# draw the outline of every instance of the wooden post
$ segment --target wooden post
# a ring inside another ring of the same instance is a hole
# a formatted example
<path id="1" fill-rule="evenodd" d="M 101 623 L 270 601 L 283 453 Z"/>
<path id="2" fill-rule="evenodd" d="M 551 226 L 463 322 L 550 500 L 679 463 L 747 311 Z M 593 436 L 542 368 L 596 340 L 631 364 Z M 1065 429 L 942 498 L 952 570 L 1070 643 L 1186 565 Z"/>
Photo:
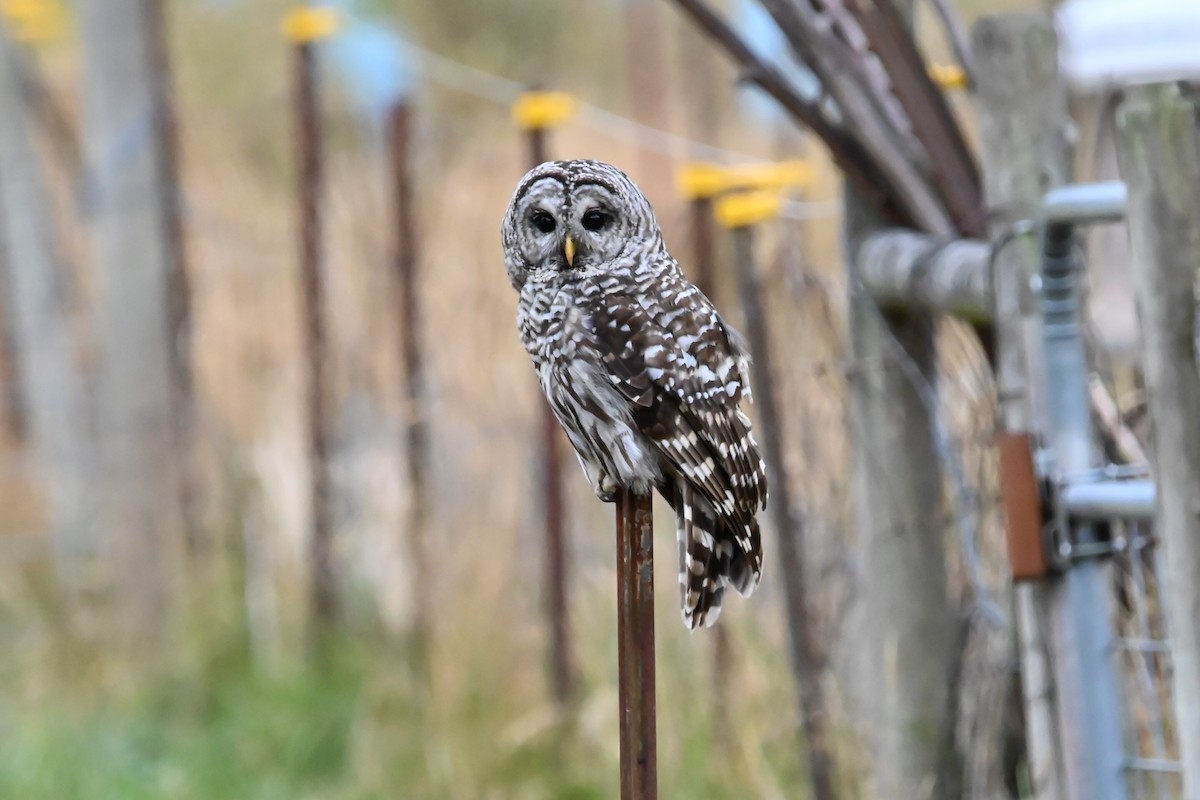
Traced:
<path id="1" fill-rule="evenodd" d="M 656 723 L 652 495 L 637 495 L 622 489 L 616 505 L 617 569 L 618 596 L 619 726 L 621 800 L 655 800 L 657 794 Z"/>
<path id="2" fill-rule="evenodd" d="M 64 273 L 56 258 L 48 222 L 52 207 L 34 143 L 34 129 L 28 107 L 23 103 L 20 82 L 14 62 L 15 45 L 4 25 L 0 25 L 0 238 L 3 242 L 7 282 L 6 304 L 11 314 L 15 363 L 21 378 L 21 401 L 27 413 L 29 443 L 48 508 L 48 520 L 58 573 L 69 591 L 76 589 L 80 562 L 95 549 L 87 503 L 87 435 L 84 384 L 76 363 L 71 316 L 64 300 Z"/>
<path id="3" fill-rule="evenodd" d="M 323 185 L 321 126 L 315 55 L 316 41 L 331 32 L 321 20 L 322 10 L 303 8 L 292 11 L 285 22 L 285 29 L 293 43 L 293 79 L 298 169 L 298 222 L 302 333 L 307 407 L 306 426 L 310 475 L 310 601 L 315 644 L 335 618 L 337 599 L 331 552 L 330 483 L 327 461 L 326 404 L 326 382 L 327 352 L 324 300 L 321 270 L 322 243 L 321 200 Z"/>
<path id="4" fill-rule="evenodd" d="M 794 510 L 784 456 L 782 423 L 777 410 L 770 342 L 753 253 L 753 229 L 749 220 L 744 219 L 733 230 L 738 286 L 743 306 L 747 337 L 752 357 L 752 379 L 756 405 L 763 425 L 762 439 L 770 490 L 770 510 L 778 538 L 779 556 L 786 600 L 793 668 L 807 753 L 812 797 L 816 800 L 832 800 L 837 796 L 832 753 L 829 707 L 822 679 L 824 659 L 811 616 L 807 588 L 808 571 L 805 562 L 803 523 Z M 741 197 L 730 197 L 717 207 L 724 212 Z"/>
<path id="5" fill-rule="evenodd" d="M 406 102 L 399 102 L 392 109 L 390 122 L 394 209 L 394 284 L 397 292 L 396 303 L 400 318 L 400 347 L 405 400 L 405 456 L 410 495 L 407 535 L 412 565 L 413 631 L 418 650 L 424 653 L 431 630 L 431 617 L 428 606 L 431 595 L 428 578 L 430 573 L 425 541 L 429 504 L 426 476 L 428 461 L 428 429 L 424 406 L 424 382 L 420 343 L 421 304 L 418 289 L 418 246 L 414 219 L 410 168 L 411 158 L 412 110 Z"/>
<path id="6" fill-rule="evenodd" d="M 1057 72 L 1057 42 L 1051 21 L 1044 13 L 984 17 L 971 31 L 981 120 L 985 197 L 992 214 L 991 237 L 997 249 L 993 277 L 997 347 L 996 374 L 1002 431 L 1013 438 L 1045 429 L 1034 421 L 1045 417 L 1030 376 L 1040 375 L 1040 332 L 1029 281 L 1036 272 L 1036 249 L 1013 237 L 1009 227 L 1014 221 L 1035 217 L 1044 191 L 1064 182 L 1070 160 L 1064 135 L 1068 128 L 1066 92 Z M 1014 588 L 1020 654 L 1029 774 L 1034 798 L 1067 798 L 1063 733 L 1054 707 L 1056 692 L 1075 692 L 1076 686 L 1055 684 L 1052 652 L 1055 637 L 1048 623 L 1059 594 L 1051 584 L 1021 583 Z M 1006 493 L 1018 491 L 1018 487 L 1001 487 Z"/>
<path id="7" fill-rule="evenodd" d="M 116 556 L 114 584 L 124 609 L 128 632 L 140 645 L 165 632 L 184 536 L 181 463 L 176 428 L 176 331 L 172 323 L 172 291 L 176 276 L 172 255 L 171 228 L 161 204 L 166 183 L 157 92 L 162 90 L 153 52 L 148 4 L 142 0 L 116 0 L 79 7 L 85 57 L 83 118 L 84 150 L 90 174 L 96 177 L 89 225 L 95 258 L 96 416 L 100 461 L 96 468 L 100 519 Z M 121 148 L 134 127 L 149 131 L 145 143 L 129 154 Z"/>
<path id="8" fill-rule="evenodd" d="M 947 243 L 934 237 L 908 230 L 885 230 L 868 236 L 858 251 L 859 277 L 868 293 L 882 307 L 950 313 L 972 322 L 990 321 L 993 305 L 991 276 L 989 271 L 990 249 L 985 242 L 963 239 Z"/>
<path id="9" fill-rule="evenodd" d="M 849 383 L 854 489 L 861 599 L 845 623 L 851 637 L 843 672 L 852 682 L 860 730 L 869 737 L 873 754 L 872 796 L 958 798 L 958 759 L 953 740 L 960 623 L 948 595 L 941 465 L 934 436 L 937 391 L 935 322 L 927 312 L 884 312 L 866 292 L 859 277 L 856 257 L 850 264 L 850 340 L 853 363 Z M 847 252 L 855 254 L 864 236 L 879 225 L 851 195 L 847 217 Z"/>
<path id="10" fill-rule="evenodd" d="M 565 503 L 561 482 L 561 430 L 549 404 L 543 397 L 540 412 L 541 475 L 544 546 L 543 598 L 550 632 L 550 670 L 552 693 L 561 707 L 571 700 L 575 683 L 568 608 L 568 572 L 565 536 Z M 562 122 L 569 111 L 562 106 L 563 96 L 529 91 L 514 110 L 518 122 L 526 130 L 530 168 L 547 161 L 546 135 L 549 128 Z"/>
<path id="11" fill-rule="evenodd" d="M 1200 504 L 1195 487 L 1200 486 L 1200 375 L 1197 371 L 1195 282 L 1200 261 L 1200 138 L 1197 134 L 1197 108 L 1173 83 L 1129 88 L 1118 112 L 1120 170 L 1129 188 L 1128 218 L 1141 331 L 1143 360 L 1154 441 L 1153 456 L 1157 486 L 1156 534 L 1161 538 L 1166 572 L 1166 608 L 1173 664 L 1175 721 L 1183 770 L 1183 797 L 1200 797 L 1200 584 Z"/>
<path id="12" fill-rule="evenodd" d="M 878 797 L 959 798 L 960 759 L 954 740 L 961 623 L 949 599 L 941 466 L 936 443 L 937 385 L 936 323 L 930 313 L 884 311 L 867 292 L 860 277 L 859 248 L 868 235 L 882 227 L 883 219 L 848 185 L 844 234 L 849 262 L 850 414 L 857 541 L 852 545 L 861 577 L 860 599 L 845 621 L 844 673 L 850 681 L 858 725 L 870 742 L 873 758 L 870 793 Z M 910 22 L 912 3 L 902 3 L 896 9 Z M 931 233 L 942 234 L 946 226 L 924 225 Z M 939 206 L 934 216 L 946 214 Z"/>

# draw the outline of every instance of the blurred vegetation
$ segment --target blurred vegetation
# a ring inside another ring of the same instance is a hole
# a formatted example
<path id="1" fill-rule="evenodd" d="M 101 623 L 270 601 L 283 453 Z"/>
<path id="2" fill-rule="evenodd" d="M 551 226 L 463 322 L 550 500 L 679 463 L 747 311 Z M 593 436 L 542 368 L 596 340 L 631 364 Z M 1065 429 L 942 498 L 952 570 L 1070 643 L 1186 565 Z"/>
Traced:
<path id="1" fill-rule="evenodd" d="M 6 659 L 0 674 L 0 797 L 57 800 L 259 798 L 608 798 L 616 796 L 617 757 L 611 686 L 587 697 L 571 716 L 561 717 L 536 690 L 528 655 L 487 659 L 480 653 L 461 653 L 464 671 L 431 678 L 439 690 L 430 694 L 413 669 L 413 654 L 380 629 L 338 633 L 321 659 L 287 658 L 269 668 L 256 662 L 236 621 L 208 619 L 180 644 L 167 667 L 120 685 L 106 680 L 103 657 L 79 643 L 56 638 L 41 669 Z M 763 753 L 748 753 L 713 742 L 706 702 L 667 703 L 660 724 L 663 736 L 660 778 L 664 796 L 728 799 L 774 795 L 797 780 L 793 733 L 782 719 Z M 686 665 L 663 664 L 662 675 L 687 674 Z M 748 757 L 757 775 L 747 778 Z M 767 710 L 745 708 L 738 715 Z"/>
<path id="2" fill-rule="evenodd" d="M 181 137 L 188 246 L 194 272 L 196 363 L 207 476 L 206 546 L 191 556 L 176 632 L 130 661 L 112 653 L 105 636 L 104 597 L 60 584 L 43 550 L 21 537 L 37 525 L 39 502 L 28 480 L 0 480 L 0 799 L 261 798 L 611 798 L 618 795 L 611 519 L 570 463 L 566 475 L 575 575 L 571 603 L 582 683 L 576 707 L 562 715 L 547 692 L 538 590 L 537 509 L 529 479 L 537 390 L 512 328 L 515 302 L 501 268 L 496 231 L 513 183 L 527 167 L 525 151 L 503 105 L 425 85 L 417 95 L 418 175 L 434 446 L 435 633 L 424 678 L 403 635 L 405 572 L 395 568 L 400 500 L 392 435 L 399 415 L 393 310 L 387 306 L 386 271 L 390 222 L 379 143 L 353 117 L 332 76 L 323 83 L 329 118 L 328 258 L 338 404 L 339 550 L 350 618 L 318 659 L 303 646 L 303 472 L 294 262 L 289 55 L 278 34 L 284 0 L 170 3 L 170 34 Z M 733 601 L 722 616 L 735 653 L 726 686 L 713 686 L 710 634 L 687 635 L 677 619 L 673 530 L 658 525 L 659 755 L 663 798 L 798 798 L 805 783 L 774 562 L 761 591 L 749 602 Z M 845 533 L 846 496 L 837 221 L 789 225 L 803 243 L 775 249 L 777 234 L 763 236 L 767 284 L 791 431 L 804 442 L 792 466 L 814 529 L 831 541 Z M 373 0 L 361 3 L 431 50 L 521 82 L 571 89 L 600 106 L 629 113 L 622 5 L 558 0 Z M 672 122 L 679 132 L 764 158 L 803 150 L 789 126 L 739 118 L 729 89 L 734 71 L 714 53 L 711 65 L 724 128 L 705 132 L 679 130 L 689 99 L 680 92 L 682 21 L 661 2 Z M 575 126 L 553 134 L 552 153 L 606 158 L 633 171 L 646 154 L 593 130 Z M 77 102 L 79 53 L 73 40 L 40 54 L 50 82 L 69 103 Z M 649 189 L 672 248 L 686 259 L 685 207 L 669 188 Z M 71 199 L 58 203 L 60 232 L 80 254 L 86 224 Z M 836 176 L 818 154 L 819 179 L 807 200 L 836 197 Z M 728 694 L 731 730 L 718 735 L 711 700 L 718 689 Z M 844 587 L 833 586 L 821 612 L 832 618 Z M 95 614 L 72 620 L 64 607 L 77 601 Z M 13 464 L 21 453 L 5 441 L 0 456 Z M 730 284 L 722 304 L 738 319 Z"/>

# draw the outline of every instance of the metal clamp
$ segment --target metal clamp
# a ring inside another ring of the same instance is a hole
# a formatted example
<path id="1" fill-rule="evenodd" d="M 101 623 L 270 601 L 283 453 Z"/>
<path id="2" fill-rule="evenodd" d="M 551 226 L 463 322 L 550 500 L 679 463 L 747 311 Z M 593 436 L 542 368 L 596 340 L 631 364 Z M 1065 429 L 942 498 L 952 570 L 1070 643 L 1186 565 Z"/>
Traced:
<path id="1" fill-rule="evenodd" d="M 1041 472 L 1046 507 L 1051 509 L 1044 532 L 1047 549 L 1055 568 L 1060 571 L 1081 559 L 1105 557 L 1123 552 L 1130 546 L 1125 536 L 1114 535 L 1110 524 L 1115 520 L 1146 520 L 1152 518 L 1155 510 L 1156 488 L 1153 480 L 1126 477 L 1128 473 L 1117 467 L 1103 467 L 1086 473 L 1067 476 L 1055 475 L 1049 470 Z M 1089 541 L 1079 542 L 1073 534 L 1082 526 L 1091 526 L 1096 531 Z M 1039 466 L 1045 469 L 1047 452 L 1039 452 Z"/>

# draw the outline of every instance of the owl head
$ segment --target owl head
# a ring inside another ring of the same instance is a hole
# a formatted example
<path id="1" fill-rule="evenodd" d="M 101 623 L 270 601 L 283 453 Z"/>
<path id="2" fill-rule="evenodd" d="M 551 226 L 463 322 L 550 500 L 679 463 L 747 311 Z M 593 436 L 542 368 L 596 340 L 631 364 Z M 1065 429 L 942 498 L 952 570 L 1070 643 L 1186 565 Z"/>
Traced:
<path id="1" fill-rule="evenodd" d="M 549 281 L 566 272 L 602 270 L 608 265 L 633 257 L 641 257 L 663 248 L 661 234 L 650 205 L 638 187 L 621 171 L 607 163 L 590 160 L 545 162 L 529 172 L 521 179 L 511 200 L 502 227 L 505 265 L 512 285 L 520 290 L 531 277 Z"/>

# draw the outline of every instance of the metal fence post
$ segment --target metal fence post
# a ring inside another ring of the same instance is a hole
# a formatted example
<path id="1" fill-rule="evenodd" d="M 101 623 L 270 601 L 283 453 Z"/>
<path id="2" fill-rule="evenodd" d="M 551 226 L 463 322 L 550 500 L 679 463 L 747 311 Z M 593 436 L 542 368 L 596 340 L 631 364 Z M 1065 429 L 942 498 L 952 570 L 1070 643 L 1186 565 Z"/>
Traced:
<path id="1" fill-rule="evenodd" d="M 655 800 L 657 795 L 656 724 L 656 682 L 655 665 L 652 494 L 638 495 L 623 489 L 616 502 L 616 522 L 618 613 L 618 677 L 620 769 L 621 800 Z"/>
<path id="2" fill-rule="evenodd" d="M 1056 680 L 1060 730 L 1065 742 L 1065 766 L 1073 797 L 1118 800 L 1126 796 L 1119 696 L 1115 676 L 1114 635 L 1110 621 L 1109 594 L 1110 577 L 1107 560 L 1075 553 L 1069 548 L 1085 550 L 1098 544 L 1095 527 L 1086 521 L 1070 523 L 1070 540 L 1060 554 L 1072 559 L 1052 591 L 1063 599 L 1054 606 Z M 1080 316 L 1080 293 L 1074 227 L 1070 222 L 1051 218 L 1044 224 L 1040 296 L 1042 313 L 1048 429 L 1047 437 L 1053 454 L 1055 472 L 1060 476 L 1070 476 L 1097 466 L 1091 417 L 1087 366 Z"/>
<path id="3" fill-rule="evenodd" d="M 565 505 L 561 481 L 561 433 L 556 419 L 548 403 L 543 398 L 540 411 L 541 477 L 544 524 L 544 557 L 543 592 L 550 633 L 550 675 L 554 697 L 562 706 L 570 701 L 575 683 L 568 608 L 568 574 L 565 535 Z M 519 98 L 513 109 L 514 119 L 527 134 L 530 168 L 547 161 L 546 130 L 564 123 L 574 111 L 574 100 L 568 95 L 552 92 L 530 91 Z"/>
<path id="4" fill-rule="evenodd" d="M 316 642 L 335 617 L 337 601 L 333 575 L 330 509 L 330 480 L 327 461 L 326 403 L 326 350 L 324 294 L 321 270 L 322 234 L 320 213 L 323 182 L 320 109 L 317 84 L 315 42 L 332 34 L 337 19 L 329 9 L 301 8 L 289 13 L 284 22 L 285 35 L 294 45 L 294 80 L 298 169 L 299 243 L 303 337 L 305 351 L 307 412 L 306 416 L 310 469 L 311 514 L 310 531 L 310 602 Z"/>
<path id="5" fill-rule="evenodd" d="M 754 257 L 754 225 L 778 216 L 781 201 L 776 192 L 751 192 L 723 197 L 716 205 L 718 217 L 732 231 L 739 293 L 742 302 L 746 333 L 753 359 L 751 367 L 755 399 L 763 425 L 763 453 L 767 465 L 770 490 L 770 510 L 778 538 L 779 556 L 786 600 L 792 664 L 807 755 L 812 796 L 818 800 L 831 800 L 836 797 L 829 708 L 821 678 L 825 662 L 809 612 L 810 603 L 807 590 L 803 524 L 793 507 L 785 461 L 781 419 L 777 409 L 770 342 Z"/>
<path id="6" fill-rule="evenodd" d="M 390 132 L 394 225 L 393 242 L 394 285 L 399 316 L 400 350 L 405 399 L 404 434 L 405 462 L 410 494 L 406 531 L 412 565 L 413 633 L 420 666 L 425 669 L 432 619 L 428 605 L 431 597 L 429 578 L 431 574 L 425 539 L 429 508 L 429 501 L 426 472 L 428 461 L 429 436 L 424 407 L 424 374 L 420 344 L 421 298 L 418 288 L 419 266 L 411 174 L 412 108 L 406 101 L 393 105 L 390 116 Z"/>

